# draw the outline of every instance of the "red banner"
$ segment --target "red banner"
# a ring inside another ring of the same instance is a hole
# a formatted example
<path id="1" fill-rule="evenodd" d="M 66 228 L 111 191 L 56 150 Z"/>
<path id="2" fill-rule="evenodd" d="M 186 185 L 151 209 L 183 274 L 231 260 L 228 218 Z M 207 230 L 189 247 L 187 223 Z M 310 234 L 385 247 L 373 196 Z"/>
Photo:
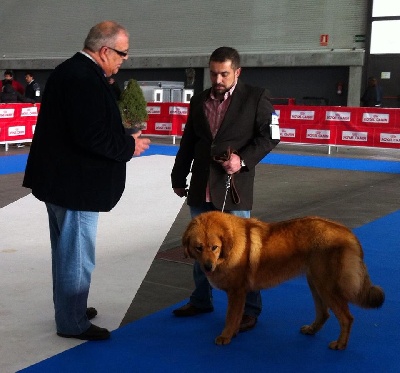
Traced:
<path id="1" fill-rule="evenodd" d="M 281 141 L 289 143 L 374 147 L 385 148 L 400 148 L 400 109 L 390 108 L 369 108 L 326 106 L 275 105 L 275 111 L 279 117 Z M 0 104 L 0 143 L 13 143 L 30 141 L 33 136 L 38 113 L 40 109 L 40 104 L 21 104 Z M 147 103 L 149 118 L 142 134 L 168 136 L 182 136 L 188 115 L 189 104 L 165 102 L 166 103 Z"/>
<path id="2" fill-rule="evenodd" d="M 29 141 L 32 139 L 34 132 L 38 114 L 40 108 L 40 104 L 16 103 L 14 104 L 0 104 L 0 142 L 5 143 L 11 143 Z"/>
<path id="3" fill-rule="evenodd" d="M 400 109 L 388 108 L 381 108 L 322 106 L 317 107 L 309 106 L 283 105 L 275 105 L 276 112 L 279 116 L 281 140 L 283 142 L 311 144 L 318 144 L 373 147 L 386 148 L 400 148 Z"/>

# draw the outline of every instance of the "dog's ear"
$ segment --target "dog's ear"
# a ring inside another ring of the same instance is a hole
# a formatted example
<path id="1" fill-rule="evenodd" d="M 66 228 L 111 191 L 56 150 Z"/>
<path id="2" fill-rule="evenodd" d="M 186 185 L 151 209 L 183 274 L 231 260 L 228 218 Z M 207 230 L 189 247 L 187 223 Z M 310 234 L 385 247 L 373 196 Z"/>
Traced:
<path id="1" fill-rule="evenodd" d="M 184 233 L 182 237 L 182 243 L 184 250 L 184 254 L 185 258 L 189 258 L 187 257 L 193 258 L 189 249 L 191 233 L 192 232 L 193 222 L 190 222 Z"/>
<path id="2" fill-rule="evenodd" d="M 220 257 L 223 258 L 227 258 L 229 255 L 231 250 L 232 250 L 234 242 L 233 241 L 233 235 L 231 230 L 227 228 L 227 230 L 221 233 L 220 239 L 222 243 Z"/>

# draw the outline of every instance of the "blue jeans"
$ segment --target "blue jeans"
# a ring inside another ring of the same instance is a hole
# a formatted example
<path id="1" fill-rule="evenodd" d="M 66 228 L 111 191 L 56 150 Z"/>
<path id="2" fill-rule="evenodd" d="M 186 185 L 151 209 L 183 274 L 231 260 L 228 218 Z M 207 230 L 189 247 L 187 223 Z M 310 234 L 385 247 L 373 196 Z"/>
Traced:
<path id="1" fill-rule="evenodd" d="M 212 307 L 212 288 L 209 283 L 206 276 L 200 267 L 197 261 L 195 261 L 193 271 L 193 276 L 195 284 L 195 289 L 190 298 L 190 303 L 196 307 L 201 308 L 208 308 Z M 244 314 L 257 317 L 260 315 L 262 308 L 262 301 L 260 291 L 255 292 L 250 292 L 247 294 Z M 217 210 L 212 203 L 206 202 L 203 206 L 195 207 L 190 206 L 190 212 L 192 218 L 204 212 Z M 241 217 L 246 218 L 250 218 L 250 211 L 246 210 L 233 210 L 225 212 Z"/>
<path id="2" fill-rule="evenodd" d="M 53 296 L 57 332 L 73 335 L 77 335 L 86 331 L 91 324 L 86 315 L 87 302 L 91 280 L 91 275 L 95 265 L 95 245 L 99 212 L 70 210 L 50 203 L 46 203 L 49 220 L 52 260 Z"/>

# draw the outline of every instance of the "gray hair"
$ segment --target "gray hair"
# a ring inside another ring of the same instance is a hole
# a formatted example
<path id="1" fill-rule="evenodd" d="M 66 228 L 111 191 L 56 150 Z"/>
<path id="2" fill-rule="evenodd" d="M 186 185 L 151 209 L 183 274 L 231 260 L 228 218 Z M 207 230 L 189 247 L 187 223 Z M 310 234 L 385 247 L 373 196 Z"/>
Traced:
<path id="1" fill-rule="evenodd" d="M 128 31 L 121 25 L 114 21 L 104 21 L 96 25 L 91 28 L 84 42 L 84 48 L 89 50 L 93 52 L 100 50 L 102 46 L 114 47 L 117 36 L 122 32 L 129 36 Z"/>

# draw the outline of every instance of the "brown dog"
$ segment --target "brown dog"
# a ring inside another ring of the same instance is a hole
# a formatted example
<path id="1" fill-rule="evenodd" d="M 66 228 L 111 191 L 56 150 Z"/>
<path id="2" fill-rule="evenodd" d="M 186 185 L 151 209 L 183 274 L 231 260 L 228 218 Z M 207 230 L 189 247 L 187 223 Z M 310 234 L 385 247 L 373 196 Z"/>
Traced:
<path id="1" fill-rule="evenodd" d="M 286 280 L 305 273 L 315 303 L 316 315 L 314 322 L 301 328 L 303 334 L 314 334 L 320 330 L 329 317 L 329 308 L 333 311 L 340 324 L 340 334 L 337 340 L 328 344 L 331 349 L 341 350 L 346 348 L 353 320 L 348 306 L 349 302 L 365 308 L 378 308 L 384 303 L 384 292 L 380 287 L 372 285 L 363 258 L 363 252 L 359 241 L 351 231 L 341 224 L 317 217 L 307 217 L 274 223 L 265 223 L 253 218 L 249 219 L 242 218 L 229 214 L 216 211 L 202 214 L 192 220 L 184 233 L 182 241 L 185 249 L 185 254 L 197 260 L 212 286 L 228 292 L 228 307 L 225 327 L 214 343 L 220 345 L 229 344 L 232 337 L 237 334 L 244 308 L 247 292 L 272 287 Z"/>

